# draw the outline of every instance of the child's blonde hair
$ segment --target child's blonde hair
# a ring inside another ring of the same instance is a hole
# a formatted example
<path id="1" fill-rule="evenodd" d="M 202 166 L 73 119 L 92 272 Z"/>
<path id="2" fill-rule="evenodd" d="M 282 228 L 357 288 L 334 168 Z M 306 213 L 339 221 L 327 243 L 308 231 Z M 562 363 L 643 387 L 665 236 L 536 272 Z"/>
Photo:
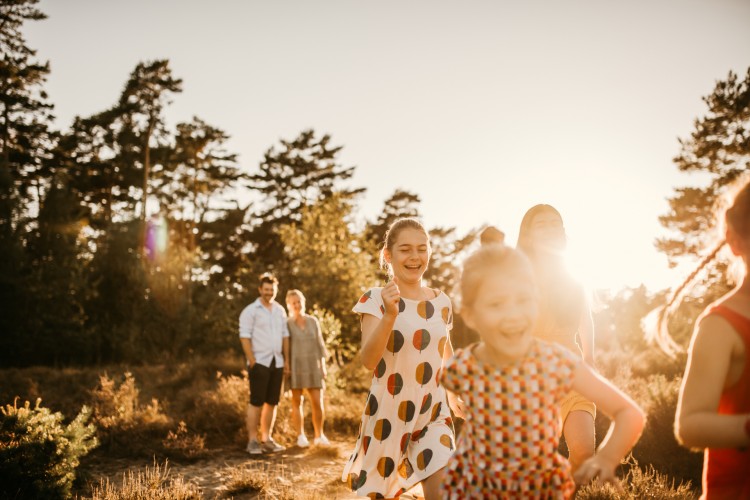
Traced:
<path id="1" fill-rule="evenodd" d="M 495 243 L 482 246 L 468 257 L 464 262 L 459 287 L 459 292 L 461 308 L 471 308 L 476 300 L 479 290 L 490 271 L 495 270 L 515 274 L 524 279 L 528 279 L 535 283 L 533 268 L 527 257 L 521 252 L 499 243 Z"/>

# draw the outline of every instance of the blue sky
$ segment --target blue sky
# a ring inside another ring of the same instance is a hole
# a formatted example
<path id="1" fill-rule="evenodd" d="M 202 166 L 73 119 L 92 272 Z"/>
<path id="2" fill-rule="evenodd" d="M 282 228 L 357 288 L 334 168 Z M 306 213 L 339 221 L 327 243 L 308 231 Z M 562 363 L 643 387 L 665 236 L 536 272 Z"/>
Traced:
<path id="1" fill-rule="evenodd" d="M 596 288 L 645 285 L 658 290 L 679 280 L 678 271 L 668 271 L 665 257 L 653 250 L 653 240 L 664 233 L 656 218 L 667 210 L 666 200 L 675 186 L 700 183 L 702 179 L 678 173 L 671 160 L 679 152 L 678 137 L 688 137 L 695 119 L 706 111 L 701 99 L 731 70 L 744 74 L 750 62 L 750 2 L 735 0 L 707 2 L 675 0 L 618 2 L 584 1 L 362 2 L 342 1 L 208 2 L 167 0 L 153 1 L 42 0 L 39 5 L 49 18 L 26 27 L 28 42 L 53 67 L 47 88 L 56 110 L 58 128 L 68 128 L 75 114 L 90 115 L 114 104 L 129 74 L 138 62 L 168 57 L 175 75 L 184 79 L 184 89 L 166 113 L 171 124 L 197 116 L 232 135 L 227 148 L 239 154 L 242 169 L 255 172 L 265 150 L 282 138 L 291 139 L 306 127 L 331 135 L 335 144 L 343 145 L 342 163 L 358 167 L 351 185 L 368 187 L 358 220 L 373 219 L 396 187 L 419 193 L 426 226 L 456 226 L 460 233 L 487 223 L 499 226 L 513 243 L 524 211 L 538 202 L 552 203 L 562 212 L 569 235 L 569 261 L 580 277 Z M 251 193 L 241 193 L 243 201 L 252 202 Z"/>

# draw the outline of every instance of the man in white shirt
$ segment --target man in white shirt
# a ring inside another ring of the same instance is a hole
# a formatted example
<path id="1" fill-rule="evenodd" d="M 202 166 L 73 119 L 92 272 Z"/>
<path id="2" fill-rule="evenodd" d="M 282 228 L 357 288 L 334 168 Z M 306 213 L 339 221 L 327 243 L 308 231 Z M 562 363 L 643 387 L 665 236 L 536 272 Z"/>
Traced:
<path id="1" fill-rule="evenodd" d="M 279 303 L 274 300 L 278 291 L 278 281 L 271 273 L 264 273 L 260 278 L 259 292 L 260 297 L 243 309 L 239 319 L 239 334 L 248 367 L 250 395 L 246 421 L 249 439 L 246 451 L 251 454 L 257 454 L 281 451 L 286 448 L 275 442 L 271 436 L 284 377 L 289 371 L 289 336 L 286 311 Z M 258 423 L 262 433 L 258 441 Z"/>

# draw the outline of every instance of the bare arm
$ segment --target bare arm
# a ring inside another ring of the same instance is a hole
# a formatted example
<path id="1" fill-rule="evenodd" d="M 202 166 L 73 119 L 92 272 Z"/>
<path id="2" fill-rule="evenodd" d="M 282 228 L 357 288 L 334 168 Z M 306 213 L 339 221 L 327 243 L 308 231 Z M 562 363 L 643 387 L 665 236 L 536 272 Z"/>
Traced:
<path id="1" fill-rule="evenodd" d="M 449 407 L 457 418 L 465 418 L 465 408 L 464 401 L 457 395 L 451 391 L 446 390 L 447 398 Z M 453 357 L 454 351 L 452 347 L 452 343 L 450 339 L 450 335 L 448 335 L 447 340 L 442 359 L 442 368 L 444 368 L 449 360 Z"/>
<path id="2" fill-rule="evenodd" d="M 282 342 L 282 352 L 284 359 L 284 367 L 283 371 L 285 375 L 291 374 L 291 365 L 290 350 L 290 346 L 289 337 L 283 337 Z"/>
<path id="3" fill-rule="evenodd" d="M 592 367 L 595 367 L 595 361 L 594 348 L 595 344 L 594 333 L 594 327 L 589 300 L 585 296 L 584 300 L 584 304 L 582 308 L 578 331 L 583 355 L 583 360 Z"/>
<path id="4" fill-rule="evenodd" d="M 251 339 L 247 338 L 240 338 L 240 340 L 243 350 L 246 359 L 249 367 L 252 368 L 256 361 L 253 352 L 252 347 L 252 343 Z"/>
<path id="5" fill-rule="evenodd" d="M 361 319 L 362 341 L 361 355 L 363 364 L 366 368 L 371 370 L 375 368 L 381 359 L 395 322 L 396 316 L 387 313 L 380 319 L 368 314 L 363 314 Z"/>
<path id="6" fill-rule="evenodd" d="M 728 415 L 717 414 L 722 391 L 727 384 L 727 378 L 733 353 L 739 353 L 743 348 L 741 339 L 728 322 L 722 318 L 715 315 L 708 315 L 700 324 L 693 337 L 689 350 L 688 362 L 679 395 L 675 424 L 675 434 L 679 442 L 685 446 L 693 448 L 738 448 L 750 445 L 750 437 L 746 434 L 744 427 L 750 414 Z"/>
<path id="7" fill-rule="evenodd" d="M 385 311 L 383 317 L 379 319 L 372 315 L 364 313 L 361 317 L 362 343 L 361 354 L 363 365 L 367 368 L 371 370 L 376 367 L 382 356 L 396 320 L 398 313 L 398 306 L 400 299 L 400 293 L 397 285 L 392 281 L 387 284 L 381 291 L 381 296 Z"/>
<path id="8" fill-rule="evenodd" d="M 612 423 L 606 436 L 600 446 L 596 455 L 586 460 L 575 473 L 575 479 L 578 484 L 585 484 L 596 477 L 602 481 L 618 484 L 615 470 L 625 456 L 632 448 L 640 437 L 645 421 L 645 417 L 642 411 L 634 401 L 587 365 L 583 363 L 576 368 L 573 385 L 574 389 L 593 402 L 611 419 Z"/>

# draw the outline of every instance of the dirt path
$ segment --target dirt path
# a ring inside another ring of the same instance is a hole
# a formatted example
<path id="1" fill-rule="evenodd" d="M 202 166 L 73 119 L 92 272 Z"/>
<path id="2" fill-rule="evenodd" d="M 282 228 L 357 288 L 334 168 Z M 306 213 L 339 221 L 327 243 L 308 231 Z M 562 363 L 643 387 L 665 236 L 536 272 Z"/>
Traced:
<path id="1" fill-rule="evenodd" d="M 183 479 L 200 487 L 204 499 L 243 499 L 277 498 L 350 500 L 357 498 L 339 479 L 347 457 L 353 446 L 353 441 L 332 439 L 330 447 L 312 447 L 305 449 L 294 447 L 272 455 L 250 456 L 238 447 L 212 451 L 211 456 L 192 463 L 168 462 L 169 477 Z M 154 467 L 154 462 L 146 459 L 111 459 L 104 457 L 84 467 L 90 484 L 96 485 L 103 481 L 120 487 L 126 474 L 141 472 Z M 248 487 L 241 489 L 236 485 L 249 477 L 255 477 L 263 487 L 261 493 Z M 82 496 L 90 496 L 90 491 L 82 492 Z"/>

